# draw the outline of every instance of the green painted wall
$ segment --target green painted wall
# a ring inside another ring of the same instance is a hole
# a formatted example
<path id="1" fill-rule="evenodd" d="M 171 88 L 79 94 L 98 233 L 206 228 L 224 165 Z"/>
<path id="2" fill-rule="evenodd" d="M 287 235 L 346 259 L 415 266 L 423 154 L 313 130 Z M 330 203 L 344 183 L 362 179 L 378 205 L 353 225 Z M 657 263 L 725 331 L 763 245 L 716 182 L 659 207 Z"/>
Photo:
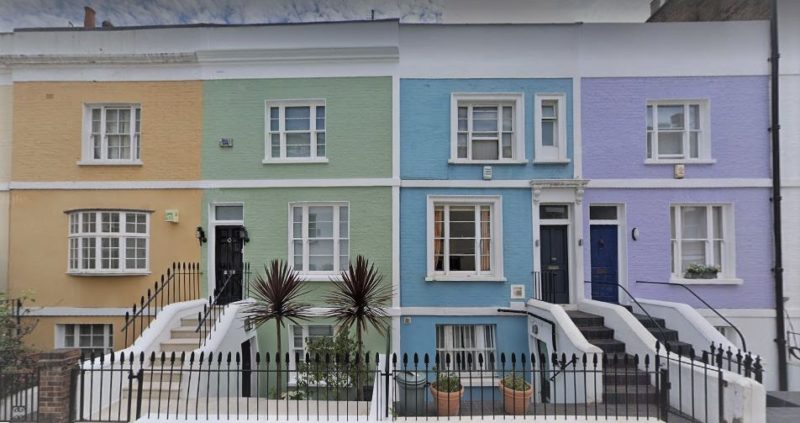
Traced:
<path id="1" fill-rule="evenodd" d="M 204 135 L 202 155 L 202 179 L 267 179 L 362 178 L 391 177 L 392 103 L 391 97 L 392 85 L 390 77 L 354 77 L 350 78 L 316 78 L 207 81 L 204 85 Z M 326 152 L 329 162 L 309 164 L 263 164 L 265 139 L 265 100 L 326 99 Z M 234 148 L 219 148 L 219 138 L 234 138 Z"/>
<path id="2" fill-rule="evenodd" d="M 251 240 L 245 247 L 245 260 L 251 263 L 253 273 L 264 273 L 263 265 L 273 258 L 288 259 L 288 235 L 289 203 L 308 201 L 349 201 L 350 223 L 350 259 L 359 254 L 364 255 L 378 267 L 384 276 L 384 283 L 390 286 L 392 272 L 391 187 L 368 187 L 364 188 L 295 188 L 227 189 L 206 190 L 203 211 L 203 222 L 208 222 L 209 205 L 218 202 L 242 202 L 244 206 L 244 222 Z M 305 301 L 315 306 L 324 306 L 322 299 L 332 286 L 330 282 L 309 282 L 308 286 L 311 290 Z M 259 350 L 275 352 L 274 324 L 269 324 L 259 329 Z M 385 352 L 386 340 L 375 332 L 366 334 L 365 344 L 369 350 Z M 203 270 L 207 271 L 208 249 L 213 247 L 208 243 L 203 246 Z M 284 345 L 288 345 L 288 337 L 284 335 Z M 309 322 L 317 322 L 323 319 L 315 319 Z"/>

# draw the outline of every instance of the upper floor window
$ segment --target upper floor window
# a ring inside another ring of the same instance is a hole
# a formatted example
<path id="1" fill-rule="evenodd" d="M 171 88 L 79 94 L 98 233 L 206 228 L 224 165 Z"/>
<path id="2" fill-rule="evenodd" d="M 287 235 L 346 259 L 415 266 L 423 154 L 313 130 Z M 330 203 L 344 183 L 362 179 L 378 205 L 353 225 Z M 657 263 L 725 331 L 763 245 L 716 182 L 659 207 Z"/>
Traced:
<path id="1" fill-rule="evenodd" d="M 428 276 L 429 280 L 439 280 L 498 279 L 502 278 L 501 236 L 500 211 L 499 199 L 492 197 L 443 197 L 429 199 L 430 218 L 429 227 L 429 261 Z"/>
<path id="2" fill-rule="evenodd" d="M 264 162 L 326 162 L 326 110 L 324 100 L 298 100 L 296 101 L 267 101 L 267 130 Z"/>
<path id="3" fill-rule="evenodd" d="M 536 94 L 535 99 L 535 108 L 534 112 L 535 124 L 535 146 L 534 161 L 538 163 L 568 162 L 567 153 L 566 120 L 566 103 L 565 96 L 561 94 L 545 95 Z"/>
<path id="4" fill-rule="evenodd" d="M 310 203 L 291 205 L 291 238 L 289 254 L 293 261 L 294 270 L 309 275 L 336 275 L 347 268 L 349 261 L 349 209 L 346 203 Z"/>
<path id="5" fill-rule="evenodd" d="M 708 104 L 704 101 L 657 101 L 647 103 L 647 162 L 680 163 L 685 162 L 711 160 L 709 133 Z"/>
<path id="6" fill-rule="evenodd" d="M 68 272 L 76 274 L 88 274 L 97 273 L 136 274 L 147 273 L 149 266 L 148 254 L 149 248 L 149 213 L 133 211 L 93 210 L 91 211 L 74 211 L 69 213 L 69 237 Z"/>
<path id="7" fill-rule="evenodd" d="M 141 134 L 140 130 L 141 110 L 139 104 L 112 104 L 108 105 L 87 105 L 82 158 L 82 164 L 140 164 L 140 150 Z"/>
<path id="8" fill-rule="evenodd" d="M 735 267 L 732 216 L 730 206 L 724 205 L 677 205 L 671 207 L 671 217 L 672 269 L 673 277 L 679 278 L 702 279 L 733 278 L 735 274 Z"/>
<path id="9" fill-rule="evenodd" d="M 453 94 L 451 102 L 451 163 L 483 163 L 524 162 L 524 124 L 522 95 L 514 94 Z"/>

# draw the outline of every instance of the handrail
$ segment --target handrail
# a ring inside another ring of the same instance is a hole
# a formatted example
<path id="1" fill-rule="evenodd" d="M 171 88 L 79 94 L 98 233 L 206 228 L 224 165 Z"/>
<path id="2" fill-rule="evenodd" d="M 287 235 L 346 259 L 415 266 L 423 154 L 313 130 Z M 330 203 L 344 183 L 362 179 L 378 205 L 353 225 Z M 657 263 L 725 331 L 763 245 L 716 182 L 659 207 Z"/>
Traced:
<path id="1" fill-rule="evenodd" d="M 742 348 L 744 351 L 748 351 L 746 347 L 746 342 L 744 337 L 741 331 L 731 322 L 703 299 L 690 288 L 688 286 L 681 284 L 669 282 L 663 282 L 643 281 L 637 280 L 636 283 L 653 284 L 661 285 L 680 286 L 688 291 L 696 298 L 701 302 L 735 330 L 739 336 L 742 343 Z"/>
<path id="2" fill-rule="evenodd" d="M 551 334 L 553 346 L 553 350 L 557 352 L 556 333 L 556 324 L 552 321 L 548 319 L 526 310 L 519 310 L 498 308 L 497 311 L 500 312 L 512 313 L 521 314 L 526 314 L 533 317 L 537 318 L 548 323 L 551 327 Z"/>
<path id="3" fill-rule="evenodd" d="M 554 381 L 557 376 L 578 360 L 578 357 L 574 354 L 573 353 L 572 359 L 568 362 L 559 365 L 559 369 L 549 380 L 550 382 Z"/>
<path id="4" fill-rule="evenodd" d="M 658 330 L 662 336 L 664 345 L 668 352 L 667 342 L 667 338 L 665 333 L 663 329 L 647 311 L 636 299 L 627 289 L 617 282 L 604 282 L 584 281 L 584 283 L 600 284 L 611 285 L 615 285 L 619 288 L 623 290 L 634 303 L 641 309 L 654 325 Z"/>
<path id="5" fill-rule="evenodd" d="M 121 330 L 122 331 L 128 328 L 137 316 L 143 313 L 146 306 L 148 309 L 148 316 L 150 313 L 150 305 L 158 295 L 163 291 L 166 286 L 170 285 L 175 276 L 175 272 L 170 272 L 170 269 L 167 269 L 167 278 L 165 281 L 162 274 L 161 284 L 159 287 L 158 280 L 155 284 L 152 294 L 148 288 L 147 293 L 147 301 L 142 301 L 138 311 L 136 311 L 136 304 L 133 305 L 133 313 L 130 317 L 129 321 L 126 317 L 126 321 Z"/>
<path id="6" fill-rule="evenodd" d="M 214 315 L 213 322 L 214 327 L 218 318 L 216 308 L 219 304 L 221 296 L 225 293 L 228 285 L 237 273 L 235 269 L 231 270 L 223 270 L 223 275 L 227 276 L 221 288 L 217 289 L 214 297 L 209 297 L 209 304 L 207 308 L 204 306 L 204 313 L 198 313 L 198 324 L 195 332 L 200 332 L 200 337 L 199 341 L 200 345 L 205 344 L 205 339 L 210 331 L 211 328 L 206 328 L 205 334 L 201 331 L 207 324 L 208 317 L 213 311 Z"/>

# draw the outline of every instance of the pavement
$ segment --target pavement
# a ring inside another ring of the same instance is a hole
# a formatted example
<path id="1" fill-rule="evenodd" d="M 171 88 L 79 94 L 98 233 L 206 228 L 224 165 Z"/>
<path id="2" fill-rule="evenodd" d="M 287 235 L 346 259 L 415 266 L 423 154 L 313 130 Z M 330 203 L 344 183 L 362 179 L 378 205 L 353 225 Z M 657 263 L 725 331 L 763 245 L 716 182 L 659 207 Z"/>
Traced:
<path id="1" fill-rule="evenodd" d="M 800 392 L 796 391 L 770 391 L 767 396 L 767 423 L 793 423 L 800 422 Z"/>

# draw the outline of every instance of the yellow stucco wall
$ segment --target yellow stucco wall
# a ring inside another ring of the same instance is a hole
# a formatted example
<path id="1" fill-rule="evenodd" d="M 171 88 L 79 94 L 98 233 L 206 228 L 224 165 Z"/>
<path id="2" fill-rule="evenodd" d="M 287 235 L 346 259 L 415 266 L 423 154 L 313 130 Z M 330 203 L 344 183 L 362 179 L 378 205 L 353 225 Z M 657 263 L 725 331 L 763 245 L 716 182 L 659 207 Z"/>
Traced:
<path id="1" fill-rule="evenodd" d="M 23 325 L 33 324 L 33 328 L 32 332 L 25 336 L 24 341 L 28 346 L 36 350 L 46 351 L 56 347 L 55 340 L 56 333 L 55 329 L 57 324 L 112 324 L 114 351 L 118 351 L 126 347 L 124 344 L 124 335 L 121 331 L 124 321 L 124 317 L 107 316 L 97 317 L 85 317 L 65 316 L 51 317 L 27 317 L 23 319 Z"/>
<path id="2" fill-rule="evenodd" d="M 199 261 L 200 249 L 195 236 L 195 228 L 200 225 L 202 194 L 201 190 L 127 190 L 123 191 L 105 190 L 13 190 L 11 194 L 9 291 L 12 296 L 28 295 L 34 298 L 37 306 L 52 307 L 128 307 L 149 289 L 173 261 Z M 68 240 L 68 216 L 63 211 L 81 208 L 115 208 L 152 210 L 150 230 L 150 276 L 76 276 L 67 274 Z M 179 209 L 180 223 L 164 222 L 165 209 Z"/>
<path id="3" fill-rule="evenodd" d="M 13 94 L 14 113 L 13 118 L 14 148 L 12 154 L 12 180 L 17 181 L 155 180 L 196 180 L 200 178 L 200 145 L 202 138 L 202 81 L 178 81 L 174 82 L 45 82 L 15 83 Z M 83 128 L 84 105 L 94 103 L 137 103 L 141 105 L 141 157 L 143 166 L 79 166 Z"/>
<path id="4" fill-rule="evenodd" d="M 10 178 L 12 122 L 12 95 L 13 89 L 11 85 L 0 85 L 0 187 L 8 183 Z M 0 188 L 0 292 L 5 292 L 7 285 L 8 243 L 8 192 Z"/>

